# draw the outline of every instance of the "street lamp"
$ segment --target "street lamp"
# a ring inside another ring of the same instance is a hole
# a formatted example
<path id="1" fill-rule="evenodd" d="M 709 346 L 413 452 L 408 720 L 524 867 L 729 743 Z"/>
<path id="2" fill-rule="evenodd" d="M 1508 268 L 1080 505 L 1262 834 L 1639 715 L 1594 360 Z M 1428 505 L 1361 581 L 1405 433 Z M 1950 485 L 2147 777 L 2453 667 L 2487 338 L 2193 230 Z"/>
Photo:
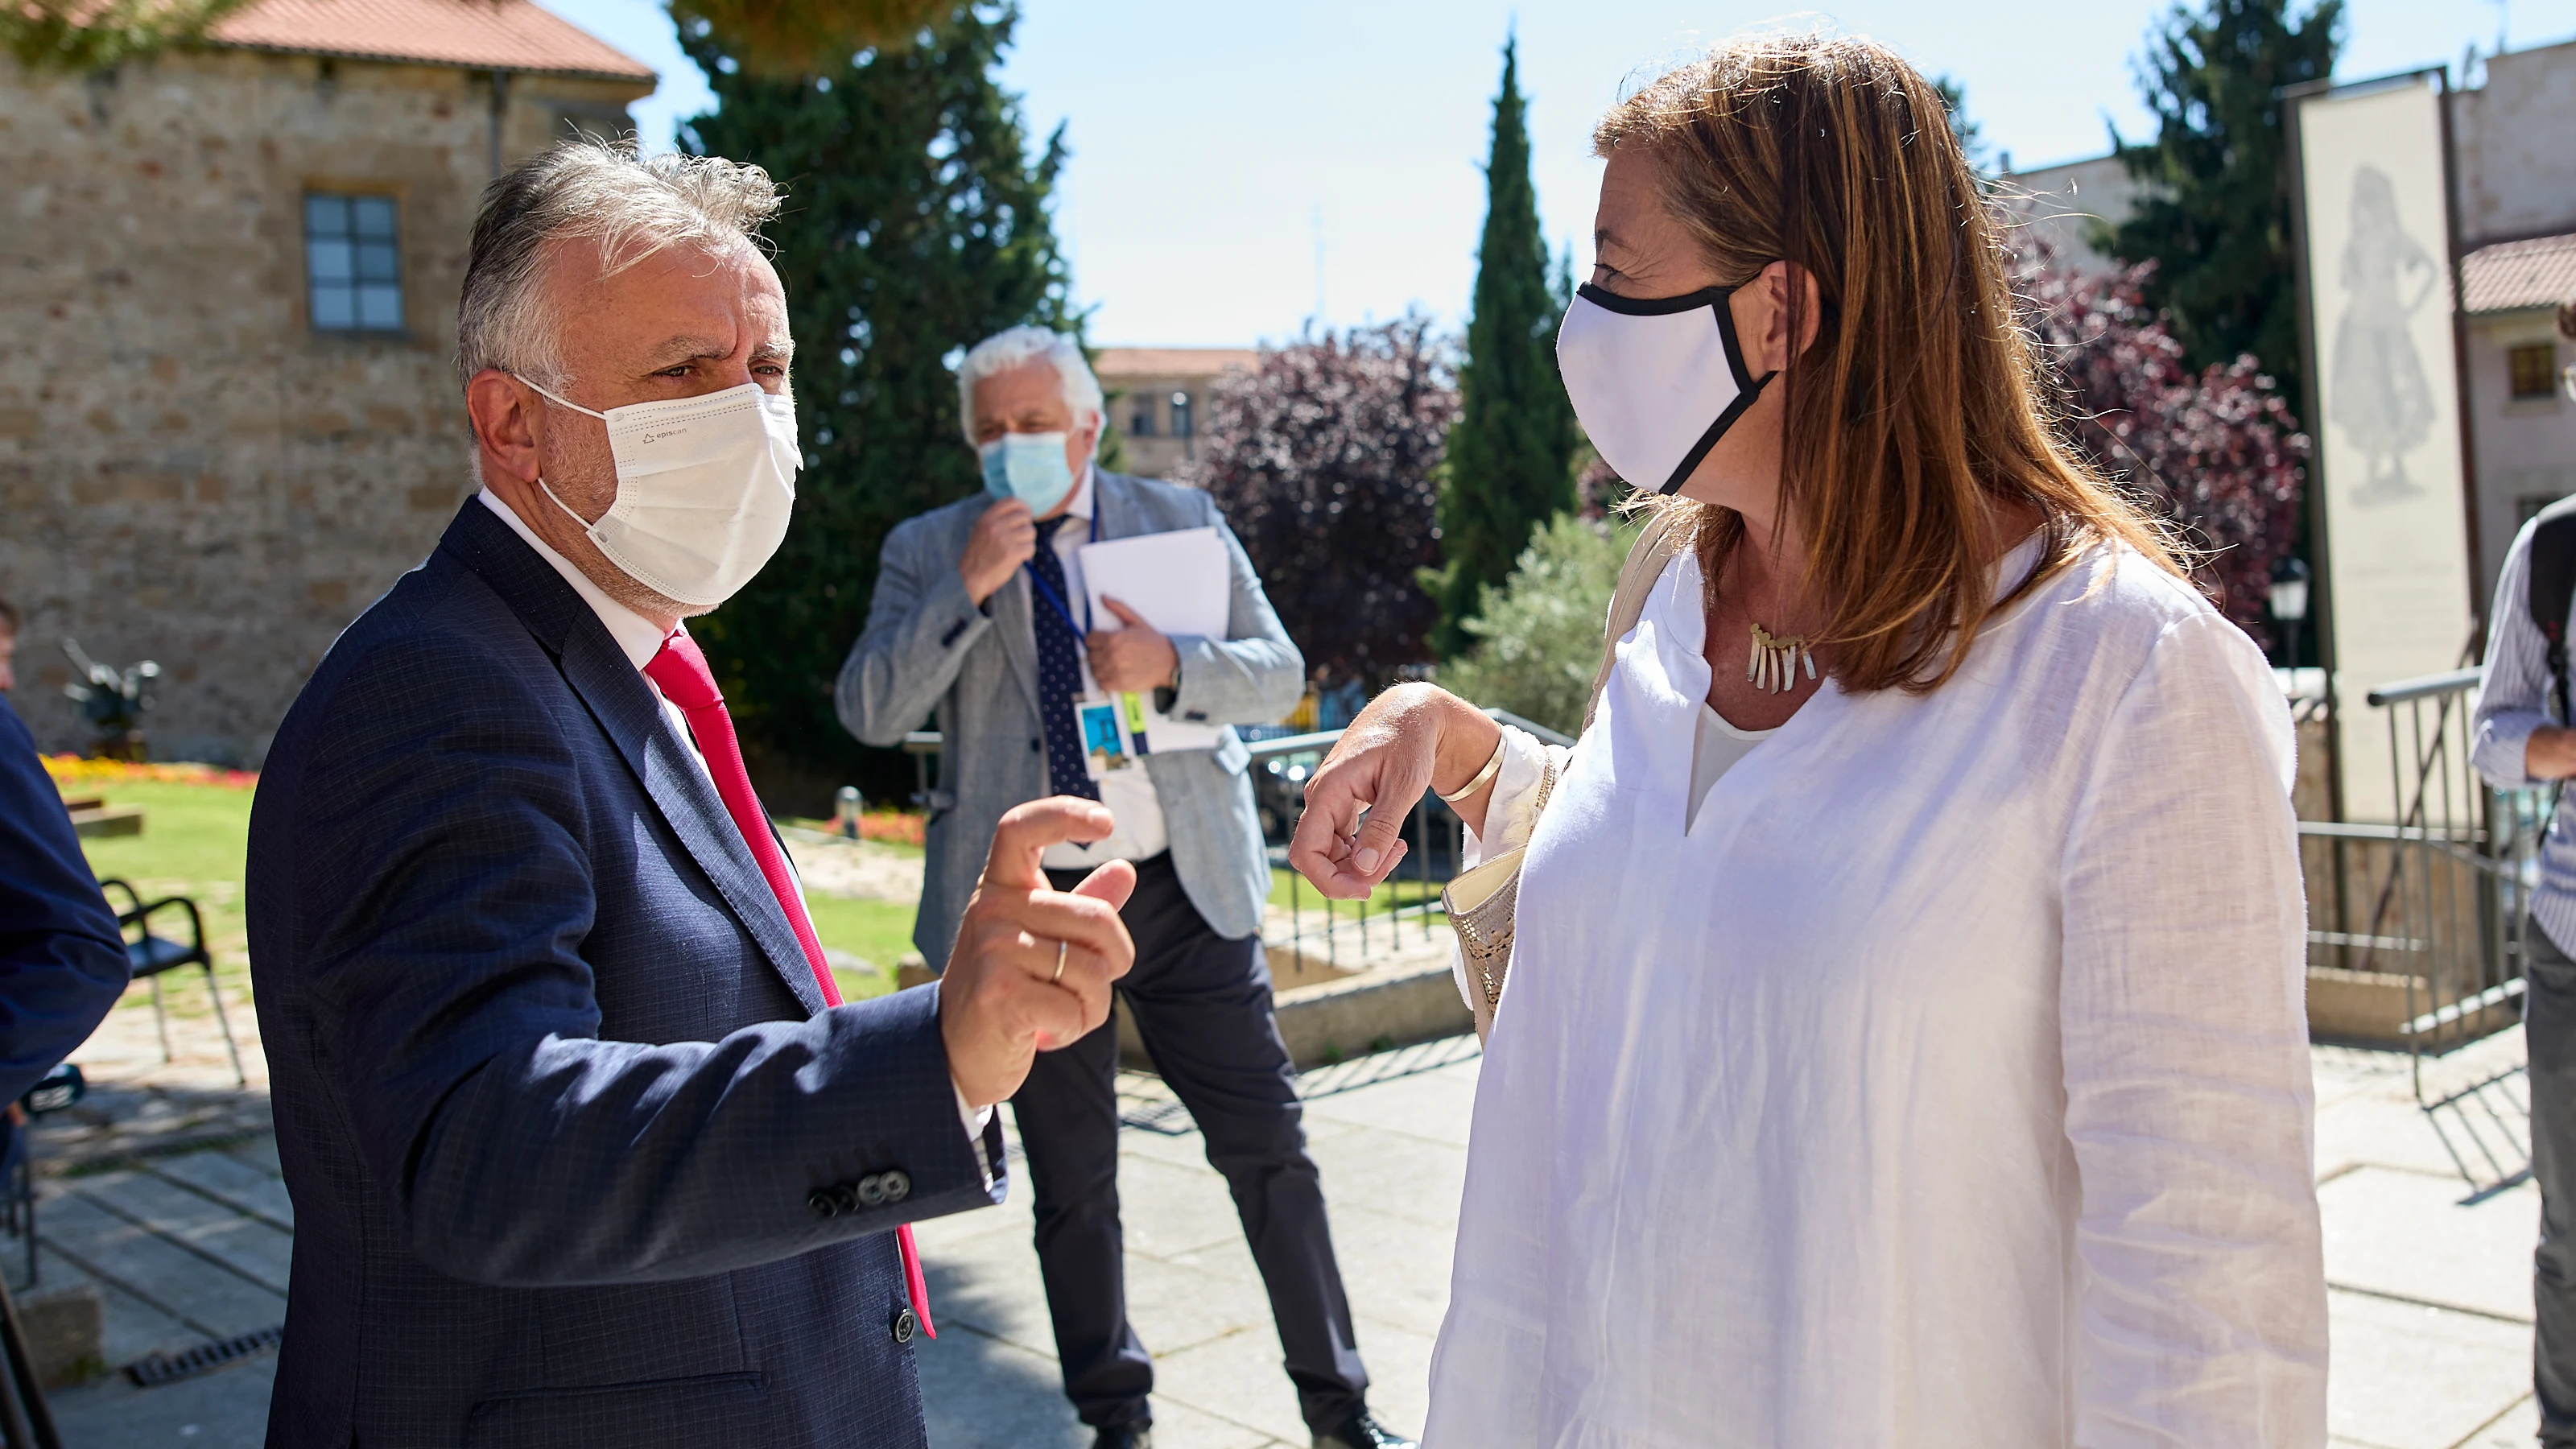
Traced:
<path id="1" fill-rule="evenodd" d="M 2269 610 L 2283 628 L 2284 665 L 2294 671 L 2298 668 L 2300 627 L 2308 614 L 2311 572 L 2304 560 L 2285 555 L 2272 567 L 2269 588 Z"/>

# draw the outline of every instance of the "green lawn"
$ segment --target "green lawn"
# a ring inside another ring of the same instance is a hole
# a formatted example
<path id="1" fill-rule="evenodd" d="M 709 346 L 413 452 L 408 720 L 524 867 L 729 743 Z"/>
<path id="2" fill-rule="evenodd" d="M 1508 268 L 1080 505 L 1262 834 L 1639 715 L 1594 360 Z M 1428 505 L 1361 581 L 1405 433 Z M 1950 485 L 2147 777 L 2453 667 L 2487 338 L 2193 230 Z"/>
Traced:
<path id="1" fill-rule="evenodd" d="M 247 829 L 253 791 L 209 785 L 110 782 L 75 786 L 77 793 L 102 795 L 112 804 L 145 807 L 145 831 L 139 836 L 89 839 L 82 841 L 94 874 L 129 880 L 148 900 L 171 894 L 190 895 L 200 905 L 220 980 L 228 996 L 247 995 L 249 983 L 243 907 Z M 843 971 L 836 974 L 845 999 L 861 999 L 892 991 L 895 962 L 910 946 L 913 906 L 815 895 L 808 903 L 818 936 L 827 946 L 854 954 L 882 969 L 869 973 Z M 192 993 L 174 977 L 166 998 L 176 1016 L 206 1013 L 202 989 Z M 148 989 L 131 991 L 124 1006 L 148 1008 Z M 156 916 L 155 929 L 171 930 L 171 922 Z"/>
<path id="2" fill-rule="evenodd" d="M 869 973 L 837 969 L 835 976 L 845 1000 L 860 1000 L 893 991 L 895 967 L 900 955 L 913 949 L 911 938 L 915 914 L 914 905 L 809 893 L 807 905 L 818 938 L 828 947 L 856 955 L 879 969 Z"/>

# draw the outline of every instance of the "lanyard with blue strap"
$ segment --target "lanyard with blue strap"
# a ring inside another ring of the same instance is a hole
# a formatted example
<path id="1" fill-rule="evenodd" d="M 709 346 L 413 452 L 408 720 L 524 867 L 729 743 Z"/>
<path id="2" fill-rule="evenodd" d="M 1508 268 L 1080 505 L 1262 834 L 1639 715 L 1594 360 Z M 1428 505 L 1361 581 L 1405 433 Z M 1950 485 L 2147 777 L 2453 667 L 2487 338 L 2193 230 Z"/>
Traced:
<path id="1" fill-rule="evenodd" d="M 1084 621 L 1080 624 L 1074 620 L 1067 600 L 1034 569 L 1033 559 L 1023 564 L 1033 588 L 1059 616 L 1078 640 L 1087 640 L 1091 612 L 1086 590 Z M 1099 542 L 1099 511 L 1096 505 L 1089 521 L 1089 542 Z M 1040 546 L 1052 547 L 1051 541 Z"/>
<path id="2" fill-rule="evenodd" d="M 1086 590 L 1084 622 L 1078 624 L 1073 617 L 1067 601 L 1035 570 L 1033 560 L 1023 563 L 1034 591 L 1055 611 L 1078 640 L 1087 640 L 1091 611 Z M 1143 702 L 1136 693 L 1121 694 L 1130 740 L 1134 753 L 1140 756 L 1150 751 L 1145 732 L 1147 725 Z M 1089 542 L 1099 542 L 1099 514 L 1096 504 L 1089 522 Z M 1053 547 L 1051 540 L 1041 546 Z"/>

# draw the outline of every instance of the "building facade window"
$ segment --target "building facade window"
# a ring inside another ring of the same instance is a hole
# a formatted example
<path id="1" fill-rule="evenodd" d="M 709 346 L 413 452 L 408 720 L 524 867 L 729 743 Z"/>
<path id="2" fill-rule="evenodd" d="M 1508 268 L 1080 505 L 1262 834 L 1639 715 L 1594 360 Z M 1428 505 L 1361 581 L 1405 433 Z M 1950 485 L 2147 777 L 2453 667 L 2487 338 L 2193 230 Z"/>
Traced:
<path id="1" fill-rule="evenodd" d="M 1188 392 L 1175 390 L 1171 395 L 1172 433 L 1175 438 L 1188 439 L 1194 437 L 1194 431 L 1191 400 Z"/>
<path id="2" fill-rule="evenodd" d="M 395 202 L 392 197 L 311 192 L 305 195 L 305 236 L 310 321 L 314 330 L 336 332 L 400 332 L 404 326 Z"/>
<path id="3" fill-rule="evenodd" d="M 2550 398 L 2554 396 L 2558 385 L 2556 350 L 2554 344 L 2543 342 L 2509 348 L 2507 353 L 2511 397 L 2518 401 Z"/>
<path id="4" fill-rule="evenodd" d="M 1129 432 L 1132 437 L 1151 437 L 1156 435 L 1156 420 L 1153 408 L 1152 398 L 1148 395 L 1135 400 Z"/>

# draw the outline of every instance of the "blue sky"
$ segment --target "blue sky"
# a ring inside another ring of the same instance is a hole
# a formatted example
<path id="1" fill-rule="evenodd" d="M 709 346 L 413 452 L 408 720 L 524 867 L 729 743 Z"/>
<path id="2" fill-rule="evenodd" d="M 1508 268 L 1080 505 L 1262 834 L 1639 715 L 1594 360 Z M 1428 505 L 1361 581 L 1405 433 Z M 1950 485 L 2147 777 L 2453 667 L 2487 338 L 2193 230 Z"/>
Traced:
<path id="1" fill-rule="evenodd" d="M 1803 12 L 1757 3 L 1616 0 L 1516 5 L 1504 0 L 1313 0 L 1261 6 L 1190 0 L 1028 0 L 1003 80 L 1022 96 L 1034 136 L 1063 122 L 1072 154 L 1055 219 L 1096 344 L 1243 345 L 1292 336 L 1313 315 L 1336 327 L 1392 316 L 1416 304 L 1454 323 L 1466 311 L 1484 205 L 1483 163 L 1504 35 L 1517 24 L 1543 227 L 1584 268 L 1598 164 L 1588 158 L 1588 128 L 1632 75 L 1748 25 L 1825 23 L 1892 43 L 1928 72 L 1957 77 L 1987 141 L 2024 167 L 2103 153 L 2110 123 L 2136 137 L 2147 130 L 2134 79 L 2134 60 L 2166 0 L 1862 0 Z M 2576 0 L 2349 0 L 2344 76 L 2459 62 L 2469 44 L 2490 52 L 2502 26 L 2515 49 L 2576 37 Z M 663 88 L 634 112 L 648 146 L 666 147 L 675 122 L 712 101 L 656 0 L 538 0 L 660 71 Z"/>

